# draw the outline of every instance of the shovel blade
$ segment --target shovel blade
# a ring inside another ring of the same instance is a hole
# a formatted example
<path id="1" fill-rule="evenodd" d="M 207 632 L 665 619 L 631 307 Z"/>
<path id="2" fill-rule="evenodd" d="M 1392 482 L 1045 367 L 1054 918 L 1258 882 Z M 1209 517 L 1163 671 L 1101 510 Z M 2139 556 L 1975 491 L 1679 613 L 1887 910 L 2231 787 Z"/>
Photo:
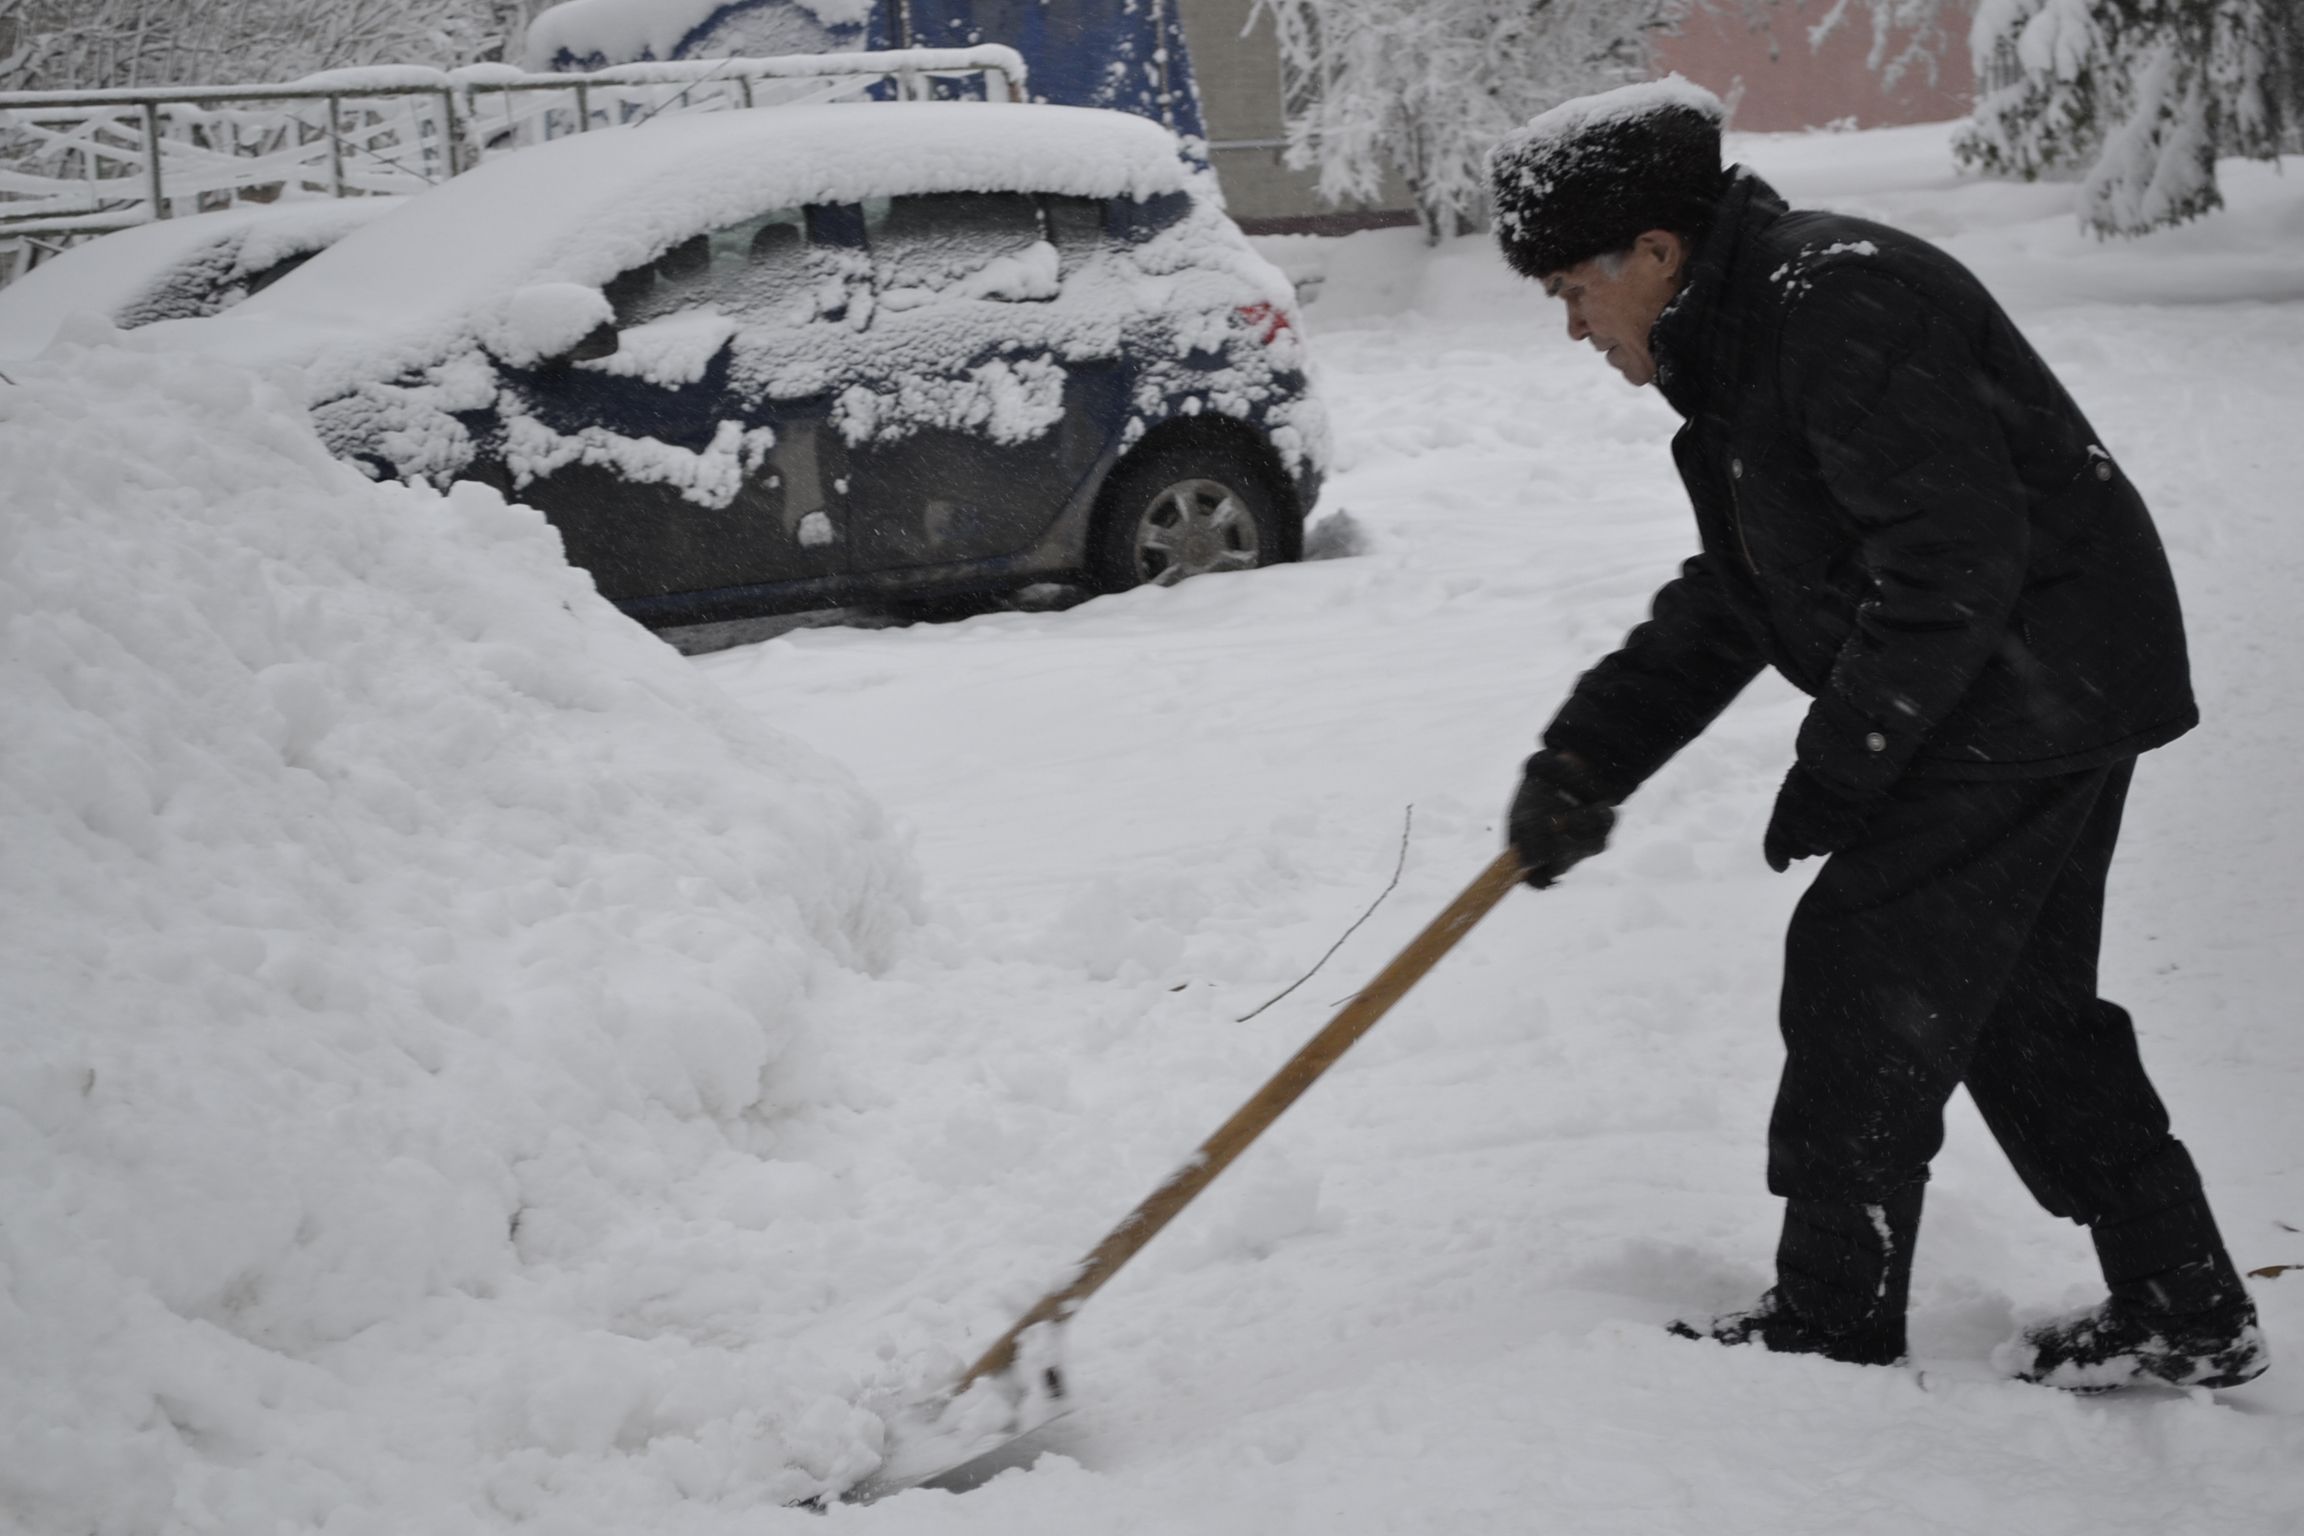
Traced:
<path id="1" fill-rule="evenodd" d="M 1026 1336 L 1010 1369 L 975 1380 L 963 1392 L 888 1414 L 889 1445 L 881 1466 L 841 1496 L 843 1502 L 868 1503 L 918 1485 L 972 1487 L 1009 1465 L 1023 1464 L 1039 1447 L 1026 1444 L 1069 1410 L 1053 1325 L 1043 1325 Z"/>
<path id="2" fill-rule="evenodd" d="M 1019 1435 L 960 1464 L 933 1475 L 913 1486 L 955 1493 L 971 1491 L 1011 1468 L 1030 1467 L 1059 1437 L 1059 1427 L 1069 1415 L 1067 1410 L 1058 1409 L 1053 1416 Z"/>

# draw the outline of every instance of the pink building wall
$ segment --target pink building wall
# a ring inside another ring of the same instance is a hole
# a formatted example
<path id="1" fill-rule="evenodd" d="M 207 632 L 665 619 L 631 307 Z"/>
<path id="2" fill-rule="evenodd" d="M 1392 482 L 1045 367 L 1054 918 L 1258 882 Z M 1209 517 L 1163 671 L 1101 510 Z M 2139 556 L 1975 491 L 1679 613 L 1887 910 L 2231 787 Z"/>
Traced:
<path id="1" fill-rule="evenodd" d="M 1869 10 L 1851 3 L 1836 30 L 1819 48 L 1811 48 L 1807 32 L 1830 10 L 1830 0 L 1781 0 L 1747 10 L 1740 0 L 1701 0 L 1674 36 L 1659 37 L 1654 48 L 1658 74 L 1677 72 L 1719 94 L 1731 107 L 1730 127 L 1750 131 L 1781 131 L 1817 127 L 1853 119 L 1856 127 L 1872 127 L 1945 120 L 1965 116 L 1972 102 L 1973 82 L 1967 43 L 1970 13 L 1963 0 L 1948 0 L 1941 11 L 1941 39 L 1934 39 L 1934 78 L 1925 61 L 1908 68 L 1893 90 L 1883 89 L 1884 72 L 1867 65 L 1874 38 Z M 1892 60 L 1912 39 L 1910 33 L 1893 33 L 1885 57 Z"/>

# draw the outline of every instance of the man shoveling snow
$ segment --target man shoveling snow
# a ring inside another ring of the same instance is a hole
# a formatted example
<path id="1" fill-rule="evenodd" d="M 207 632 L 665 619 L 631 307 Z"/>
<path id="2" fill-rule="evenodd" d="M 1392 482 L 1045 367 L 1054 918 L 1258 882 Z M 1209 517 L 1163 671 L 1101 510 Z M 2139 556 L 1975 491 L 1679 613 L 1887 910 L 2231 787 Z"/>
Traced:
<path id="1" fill-rule="evenodd" d="M 1497 229 L 1508 262 L 1566 304 L 1571 339 L 1589 339 L 1633 386 L 1655 383 L 1686 423 L 1672 444 L 1703 544 L 1621 647 L 1580 679 L 1529 761 L 1509 827 L 1532 884 L 1545 885 L 1604 846 L 1616 806 L 1711 722 L 1767 664 L 1814 698 L 1764 840 L 1770 866 L 1826 858 L 1788 932 L 1780 1019 L 1788 1055 L 1770 1130 L 1769 1187 L 1787 1200 L 1775 1285 L 1753 1310 L 1675 1332 L 1858 1363 L 1889 1364 L 1906 1354 L 1905 1304 L 1923 1193 L 1950 1092 L 1962 1082 L 2039 1202 L 2091 1228 L 2111 1297 L 2089 1314 L 2029 1329 L 1996 1356 L 2014 1374 L 2066 1387 L 2239 1385 L 2269 1364 L 2253 1307 L 2218 1234 L 2195 1169 L 2141 1065 L 2129 1015 L 2094 994 L 2105 884 L 2135 758 L 2197 723 L 2174 581 L 2144 503 L 2047 367 L 1970 273 L 1925 241 L 1860 220 L 1794 210 L 1748 170 L 1721 170 L 1721 103 L 1676 77 L 1567 103 L 1510 136 L 1491 162 Z"/>

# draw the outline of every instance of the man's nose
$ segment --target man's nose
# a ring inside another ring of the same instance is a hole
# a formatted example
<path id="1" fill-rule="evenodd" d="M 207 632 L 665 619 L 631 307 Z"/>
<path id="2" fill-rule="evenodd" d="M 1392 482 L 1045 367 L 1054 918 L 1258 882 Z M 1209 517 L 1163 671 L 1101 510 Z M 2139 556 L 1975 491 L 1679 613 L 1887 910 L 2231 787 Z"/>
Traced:
<path id="1" fill-rule="evenodd" d="M 1578 308 L 1570 306 L 1567 312 L 1567 324 L 1569 337 L 1573 341 L 1582 341 L 1590 335 L 1590 328 Z"/>

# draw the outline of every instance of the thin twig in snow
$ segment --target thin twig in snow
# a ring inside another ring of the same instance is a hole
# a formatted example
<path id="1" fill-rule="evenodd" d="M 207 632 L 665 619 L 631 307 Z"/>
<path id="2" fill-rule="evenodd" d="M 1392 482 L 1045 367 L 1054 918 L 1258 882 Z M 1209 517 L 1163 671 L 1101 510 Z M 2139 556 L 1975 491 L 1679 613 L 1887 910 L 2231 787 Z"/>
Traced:
<path id="1" fill-rule="evenodd" d="M 1358 919 L 1348 928 L 1311 969 L 1281 992 L 1249 1013 L 1237 1019 L 1236 1023 L 1245 1023 L 1283 999 L 1311 978 L 1367 920 L 1396 887 L 1403 871 L 1412 828 L 1413 808 L 1411 803 L 1406 809 L 1398 859 L 1390 881 Z"/>

